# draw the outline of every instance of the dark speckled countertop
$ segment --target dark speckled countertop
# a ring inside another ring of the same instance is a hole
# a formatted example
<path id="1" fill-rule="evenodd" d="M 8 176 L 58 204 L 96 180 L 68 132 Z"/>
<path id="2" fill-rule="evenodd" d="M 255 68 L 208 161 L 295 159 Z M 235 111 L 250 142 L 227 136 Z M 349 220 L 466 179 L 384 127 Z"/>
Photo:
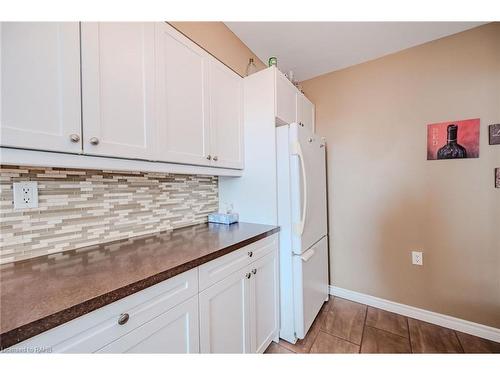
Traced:
<path id="1" fill-rule="evenodd" d="M 8 264 L 0 266 L 0 349 L 3 349 L 134 293 L 278 232 L 280 228 L 273 226 L 245 223 L 237 223 L 229 226 L 217 224 L 202 224 L 170 231 L 97 245 Z"/>

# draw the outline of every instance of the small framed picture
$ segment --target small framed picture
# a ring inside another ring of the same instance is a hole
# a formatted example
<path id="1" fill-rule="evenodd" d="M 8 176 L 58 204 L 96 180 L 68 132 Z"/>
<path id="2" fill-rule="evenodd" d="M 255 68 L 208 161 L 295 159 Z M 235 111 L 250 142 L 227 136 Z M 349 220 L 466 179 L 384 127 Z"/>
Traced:
<path id="1" fill-rule="evenodd" d="M 495 188 L 500 188 L 500 168 L 495 168 Z"/>
<path id="2" fill-rule="evenodd" d="M 494 124 L 489 126 L 489 144 L 492 145 L 499 145 L 500 143 L 500 124 Z"/>
<path id="3" fill-rule="evenodd" d="M 480 118 L 474 119 L 455 121 L 450 121 L 439 123 L 429 124 L 427 138 L 427 160 L 452 159 L 479 158 L 479 142 Z"/>

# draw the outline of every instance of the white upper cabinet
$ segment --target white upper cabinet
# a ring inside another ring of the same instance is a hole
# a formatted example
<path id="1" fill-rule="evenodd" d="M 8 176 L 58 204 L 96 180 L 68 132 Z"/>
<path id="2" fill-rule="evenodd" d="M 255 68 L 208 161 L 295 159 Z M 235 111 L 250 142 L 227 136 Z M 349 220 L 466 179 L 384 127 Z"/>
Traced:
<path id="1" fill-rule="evenodd" d="M 275 72 L 275 112 L 277 121 L 279 125 L 294 123 L 296 119 L 296 97 L 297 89 L 278 69 L 274 68 Z"/>
<path id="2" fill-rule="evenodd" d="M 0 23 L 0 145 L 6 147 L 82 154 L 86 155 L 176 163 L 170 165 L 203 166 L 226 168 L 225 173 L 234 174 L 227 169 L 243 169 L 243 79 L 167 23 L 113 22 L 52 23 Z M 68 163 L 77 168 L 87 161 L 96 159 L 74 156 Z M 45 156 L 46 166 L 57 166 L 63 155 Z M 111 163 L 109 158 L 102 158 L 102 168 Z"/>
<path id="3" fill-rule="evenodd" d="M 83 150 L 87 154 L 151 160 L 155 157 L 156 131 L 154 104 L 155 78 L 155 23 L 123 22 L 116 23 L 105 22 L 101 23 L 81 23 L 82 75 L 82 111 L 84 128 L 83 141 Z"/>
<path id="4" fill-rule="evenodd" d="M 303 125 L 308 128 L 313 132 L 315 131 L 315 108 L 311 101 L 301 93 L 297 92 L 296 97 L 296 103 L 297 111 L 296 122 Z"/>
<path id="5" fill-rule="evenodd" d="M 242 78 L 224 65 L 211 57 L 210 62 L 210 132 L 211 138 L 210 147 L 213 166 L 229 168 L 236 168 L 243 169 L 243 86 Z"/>
<path id="6" fill-rule="evenodd" d="M 1 145 L 5 146 L 75 153 L 81 152 L 80 64 L 79 24 L 74 22 L 62 23 L 0 22 L 0 113 Z"/>
<path id="7" fill-rule="evenodd" d="M 194 43 L 165 23 L 157 23 L 157 84 L 158 94 L 157 98 L 158 118 L 158 160 L 163 161 L 202 165 L 210 165 L 209 152 L 209 111 L 208 54 Z"/>

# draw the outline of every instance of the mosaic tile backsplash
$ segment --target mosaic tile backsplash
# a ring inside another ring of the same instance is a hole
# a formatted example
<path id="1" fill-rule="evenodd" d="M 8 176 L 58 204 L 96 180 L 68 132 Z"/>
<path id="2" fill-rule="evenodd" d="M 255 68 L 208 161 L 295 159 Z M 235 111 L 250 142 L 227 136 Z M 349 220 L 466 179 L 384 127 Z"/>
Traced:
<path id="1" fill-rule="evenodd" d="M 52 168 L 0 166 L 0 264 L 130 237 L 206 222 L 208 213 L 216 211 L 218 207 L 218 178 L 213 176 L 183 175 L 172 174 L 121 172 Z M 23 181 L 37 181 L 39 192 L 39 207 L 32 209 L 14 210 L 12 183 Z"/>

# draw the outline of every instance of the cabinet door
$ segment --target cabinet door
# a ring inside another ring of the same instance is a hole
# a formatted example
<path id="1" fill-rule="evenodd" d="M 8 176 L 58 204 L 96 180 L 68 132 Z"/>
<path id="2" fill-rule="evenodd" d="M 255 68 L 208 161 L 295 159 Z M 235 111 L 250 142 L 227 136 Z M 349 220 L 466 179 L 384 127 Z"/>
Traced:
<path id="1" fill-rule="evenodd" d="M 301 93 L 297 93 L 297 117 L 296 122 L 301 123 L 308 128 L 313 132 L 315 131 L 315 108 L 311 101 Z"/>
<path id="2" fill-rule="evenodd" d="M 234 168 L 243 169 L 243 82 L 242 78 L 217 60 L 211 58 L 210 65 L 210 100 L 211 104 L 210 119 L 211 142 L 212 166 L 217 167 Z"/>
<path id="3" fill-rule="evenodd" d="M 236 272 L 202 292 L 199 296 L 200 310 L 200 349 L 202 353 L 245 353 L 250 352 L 250 330 L 249 285 L 250 281 L 246 278 L 247 273 L 244 269 Z"/>
<path id="4" fill-rule="evenodd" d="M 77 153 L 81 152 L 80 61 L 80 47 L 79 24 L 75 22 L 2 22 L 0 26 L 0 111 L 1 146 Z"/>
<path id="5" fill-rule="evenodd" d="M 155 138 L 154 97 L 154 23 L 126 22 L 104 22 L 100 23 L 81 23 L 82 59 L 82 94 L 84 153 L 94 155 L 102 155 L 127 158 L 150 159 L 154 157 Z"/>
<path id="6" fill-rule="evenodd" d="M 296 97 L 297 89 L 279 70 L 275 69 L 275 87 L 276 85 L 275 94 L 276 95 L 275 102 L 275 110 L 277 122 L 280 125 L 292 123 L 296 121 Z"/>
<path id="7" fill-rule="evenodd" d="M 252 352 L 263 353 L 273 339 L 277 336 L 279 327 L 279 309 L 278 305 L 279 301 L 279 281 L 277 251 L 273 252 L 254 262 L 251 266 L 251 303 L 251 321 L 250 331 L 251 331 Z"/>
<path id="8" fill-rule="evenodd" d="M 172 162 L 202 165 L 209 165 L 209 100 L 208 77 L 208 54 L 194 43 L 165 23 L 157 23 L 157 50 L 158 102 L 158 160 Z"/>
<path id="9" fill-rule="evenodd" d="M 199 353 L 198 297 L 195 296 L 160 315 L 136 329 L 121 337 L 99 351 L 105 353 Z"/>

